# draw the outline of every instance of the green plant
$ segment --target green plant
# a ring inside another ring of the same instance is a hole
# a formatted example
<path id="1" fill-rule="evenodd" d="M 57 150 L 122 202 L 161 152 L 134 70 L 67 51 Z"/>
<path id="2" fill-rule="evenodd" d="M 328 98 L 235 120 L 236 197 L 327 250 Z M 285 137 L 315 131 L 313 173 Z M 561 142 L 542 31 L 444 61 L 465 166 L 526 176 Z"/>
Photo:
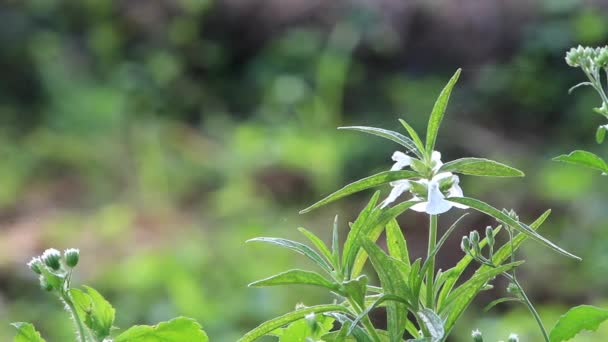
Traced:
<path id="1" fill-rule="evenodd" d="M 135 342 L 158 341 L 178 342 L 189 341 L 204 342 L 208 341 L 207 336 L 198 323 L 191 319 L 182 316 L 154 326 L 146 326 L 142 325 L 134 326 L 119 334 L 113 334 L 114 328 L 115 309 L 101 294 L 91 287 L 85 286 L 78 288 L 72 287 L 72 278 L 73 272 L 80 259 L 80 252 L 76 249 L 67 249 L 63 254 L 55 249 L 47 249 L 41 256 L 33 258 L 28 264 L 29 268 L 39 276 L 40 285 L 42 289 L 56 295 L 63 304 L 75 327 L 75 342 Z M 18 330 L 14 342 L 41 342 L 45 341 L 31 323 L 17 322 L 12 325 Z"/>
<path id="2" fill-rule="evenodd" d="M 265 242 L 290 249 L 311 259 L 326 274 L 296 269 L 290 270 L 250 284 L 250 286 L 268 286 L 301 284 L 326 288 L 337 296 L 334 304 L 303 307 L 262 324 L 245 335 L 240 341 L 251 341 L 268 334 L 276 334 L 277 329 L 290 324 L 295 324 L 311 313 L 333 318 L 340 324 L 340 330 L 321 336 L 323 341 L 346 340 L 369 341 L 402 341 L 407 334 L 409 341 L 445 341 L 457 321 L 478 293 L 488 288 L 493 279 L 502 274 L 517 290 L 515 299 L 526 304 L 537 321 L 547 342 L 549 337 L 532 304 L 517 281 L 514 270 L 524 261 L 515 261 L 514 254 L 519 246 L 529 238 L 561 254 L 576 259 L 580 259 L 538 234 L 537 230 L 549 215 L 549 210 L 531 224 L 524 223 L 512 212 L 501 211 L 477 199 L 464 197 L 456 173 L 464 175 L 500 177 L 519 177 L 524 175 L 517 169 L 495 161 L 479 158 L 465 158 L 443 163 L 439 152 L 435 151 L 437 135 L 452 90 L 460 74 L 459 69 L 441 92 L 429 117 L 425 142 L 407 122 L 400 120 L 410 137 L 398 132 L 377 128 L 359 126 L 342 128 L 376 135 L 400 144 L 410 155 L 397 150 L 392 157 L 395 162 L 391 169 L 349 184 L 302 211 L 304 213 L 354 193 L 388 183 L 392 188 L 390 194 L 381 202 L 377 191 L 352 224 L 343 246 L 339 245 L 337 217 L 334 223 L 331 248 L 309 231 L 301 228 L 301 232 L 314 246 L 316 250 L 302 243 L 278 238 L 257 237 L 249 242 Z M 481 241 L 476 230 L 463 240 L 464 257 L 451 269 L 444 272 L 435 268 L 435 258 L 444 243 L 457 227 L 462 217 L 455 221 L 439 240 L 437 234 L 438 217 L 454 207 L 464 209 L 471 208 L 494 218 L 508 229 L 510 240 L 502 246 L 496 246 L 495 236 L 502 227 L 488 229 L 486 237 Z M 427 213 L 429 218 L 427 258 L 411 260 L 408 251 L 407 241 L 395 218 L 409 209 Z M 373 325 L 368 313 L 381 305 L 387 308 L 387 330 L 380 330 Z M 368 258 L 380 281 L 380 286 L 369 285 L 367 275 L 360 274 Z M 463 273 L 473 260 L 482 264 L 468 280 L 462 280 Z M 384 252 L 376 243 L 385 230 L 388 253 Z M 404 193 L 411 193 L 411 199 L 391 206 Z M 489 248 L 489 257 L 483 257 L 482 250 L 486 244 Z"/>

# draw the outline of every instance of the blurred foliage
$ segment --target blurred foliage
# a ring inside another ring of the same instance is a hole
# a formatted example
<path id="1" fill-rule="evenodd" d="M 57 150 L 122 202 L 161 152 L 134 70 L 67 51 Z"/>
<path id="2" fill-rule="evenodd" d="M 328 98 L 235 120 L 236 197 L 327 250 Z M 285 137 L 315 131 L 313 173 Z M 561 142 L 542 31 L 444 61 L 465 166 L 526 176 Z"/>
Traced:
<path id="1" fill-rule="evenodd" d="M 300 1 L 264 2 L 256 11 L 245 1 L 60 1 L 7 1 L 0 10 L 0 65 L 4 65 L 0 93 L 0 285 L 0 315 L 4 322 L 31 319 L 50 340 L 67 340 L 70 333 L 60 309 L 39 292 L 24 262 L 49 246 L 82 248 L 91 272 L 80 279 L 100 289 L 118 309 L 117 326 L 157 322 L 181 314 L 198 318 L 213 340 L 231 341 L 263 320 L 292 308 L 300 300 L 310 305 L 327 299 L 314 289 L 273 290 L 245 288 L 247 283 L 300 262 L 284 251 L 243 245 L 246 239 L 259 235 L 295 238 L 297 226 L 303 225 L 328 239 L 333 214 L 340 213 L 344 224 L 364 202 L 363 196 L 311 215 L 297 216 L 297 211 L 344 183 L 390 165 L 389 157 L 396 146 L 334 129 L 338 125 L 355 123 L 392 128 L 402 116 L 420 130 L 437 92 L 457 67 L 463 66 L 463 80 L 457 88 L 439 147 L 449 160 L 465 155 L 481 155 L 505 161 L 527 172 L 525 180 L 486 180 L 473 184 L 463 176 L 462 187 L 496 206 L 514 207 L 525 217 L 533 217 L 550 206 L 555 212 L 543 234 L 584 258 L 582 263 L 572 262 L 528 243 L 524 251 L 530 260 L 522 273 L 535 301 L 546 308 L 549 327 L 566 305 L 585 303 L 605 304 L 608 266 L 608 230 L 604 227 L 608 184 L 593 173 L 548 161 L 550 157 L 575 147 L 601 152 L 592 140 L 598 118 L 590 112 L 596 101 L 590 89 L 567 97 L 567 89 L 581 79 L 562 62 L 566 49 L 575 44 L 602 45 L 608 38 L 606 8 L 573 0 L 543 0 L 534 5 L 516 1 L 499 20 L 475 20 L 500 10 L 473 1 L 459 9 L 441 2 L 398 7 L 393 19 L 381 6 L 345 4 L 335 7 L 302 9 Z M 514 329 L 526 340 L 533 340 L 533 324 L 519 308 L 503 316 L 472 313 L 458 327 L 457 341 L 477 327 L 504 337 Z M 408 214 L 404 223 L 413 244 L 425 235 L 414 227 L 422 218 Z M 483 228 L 489 221 L 477 215 L 470 228 Z M 12 335 L 9 325 L 0 325 L 0 341 Z M 440 255 L 440 267 L 450 265 L 454 255 Z"/>

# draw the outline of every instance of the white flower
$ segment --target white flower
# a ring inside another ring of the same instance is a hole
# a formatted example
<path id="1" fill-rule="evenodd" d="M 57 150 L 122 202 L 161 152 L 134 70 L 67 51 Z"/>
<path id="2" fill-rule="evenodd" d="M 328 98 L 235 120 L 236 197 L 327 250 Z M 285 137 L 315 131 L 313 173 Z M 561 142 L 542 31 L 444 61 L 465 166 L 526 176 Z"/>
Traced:
<path id="1" fill-rule="evenodd" d="M 432 170 L 434 171 L 438 171 L 443 165 L 443 164 L 441 160 L 441 153 L 437 151 L 433 151 L 431 157 Z"/>
<path id="2" fill-rule="evenodd" d="M 446 196 L 440 191 L 440 181 L 446 178 L 452 178 L 452 185 L 447 192 L 448 197 L 463 197 L 463 192 L 459 184 L 459 178 L 451 173 L 449 171 L 435 175 L 430 181 L 426 180 L 421 180 L 421 182 L 426 183 L 428 191 L 426 201 L 416 204 L 410 208 L 413 210 L 420 212 L 425 212 L 432 215 L 435 215 L 447 212 L 449 210 L 454 206 L 464 209 L 469 207 L 446 200 Z M 416 197 L 411 200 L 420 200 L 420 198 Z"/>
<path id="3" fill-rule="evenodd" d="M 411 160 L 412 158 L 408 156 L 404 153 L 399 151 L 395 151 L 391 157 L 394 162 L 395 160 L 395 164 L 391 167 L 391 171 L 401 170 L 405 167 L 409 166 L 411 164 Z"/>
<path id="4" fill-rule="evenodd" d="M 458 203 L 450 202 L 440 190 L 440 181 L 446 178 L 451 178 L 452 183 L 451 187 L 447 191 L 447 197 L 463 197 L 463 192 L 459 184 L 459 177 L 448 172 L 436 174 L 431 180 L 422 179 L 416 182 L 426 186 L 427 192 L 426 200 L 415 196 L 409 201 L 423 201 L 412 206 L 411 209 L 420 212 L 425 212 L 432 215 L 436 215 L 447 212 L 453 207 L 465 209 L 469 207 Z M 381 206 L 383 208 L 394 201 L 402 194 L 411 189 L 411 183 L 407 180 L 400 180 L 389 183 L 393 188 L 390 194 L 383 202 Z"/>

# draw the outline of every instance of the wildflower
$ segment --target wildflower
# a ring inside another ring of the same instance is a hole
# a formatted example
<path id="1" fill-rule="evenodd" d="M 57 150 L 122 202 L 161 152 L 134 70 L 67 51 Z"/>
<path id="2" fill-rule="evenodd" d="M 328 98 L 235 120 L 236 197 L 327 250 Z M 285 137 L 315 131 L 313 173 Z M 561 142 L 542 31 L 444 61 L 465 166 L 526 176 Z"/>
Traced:
<path id="1" fill-rule="evenodd" d="M 429 214 L 436 215 L 446 212 L 455 206 L 464 209 L 469 207 L 448 201 L 445 197 L 463 197 L 463 192 L 459 184 L 459 177 L 449 172 L 443 172 L 434 175 L 430 180 L 425 179 L 421 179 L 417 181 L 401 180 L 391 182 L 392 189 L 389 195 L 383 202 L 381 206 L 383 208 L 393 202 L 406 191 L 411 191 L 414 195 L 411 201 L 421 201 L 410 208 L 419 212 L 425 212 Z M 396 163 L 391 167 L 391 171 L 401 170 L 405 167 L 410 166 L 412 162 L 412 158 L 399 151 L 395 151 L 392 156 L 392 160 Z M 441 160 L 441 153 L 437 151 L 432 152 L 430 166 L 433 172 L 437 172 L 443 164 Z M 422 194 L 413 190 L 412 187 L 421 188 L 425 189 Z"/>
<path id="2" fill-rule="evenodd" d="M 41 274 L 42 273 L 41 268 L 43 265 L 42 266 L 42 261 L 40 257 L 33 257 L 30 262 L 27 263 L 27 265 L 31 270 L 37 274 Z"/>

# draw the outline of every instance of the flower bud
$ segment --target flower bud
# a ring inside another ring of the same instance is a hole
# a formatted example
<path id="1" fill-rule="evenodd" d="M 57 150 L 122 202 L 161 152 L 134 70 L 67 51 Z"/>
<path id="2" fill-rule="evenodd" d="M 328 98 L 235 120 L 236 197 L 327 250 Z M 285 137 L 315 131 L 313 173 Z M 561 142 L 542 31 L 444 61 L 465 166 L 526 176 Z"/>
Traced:
<path id="1" fill-rule="evenodd" d="M 520 293 L 521 293 L 519 287 L 513 283 L 509 283 L 509 284 L 507 287 L 507 292 L 515 295 L 519 297 Z"/>
<path id="2" fill-rule="evenodd" d="M 476 330 L 472 331 L 472 337 L 474 342 L 483 342 L 483 339 L 482 334 L 479 330 Z"/>
<path id="3" fill-rule="evenodd" d="M 517 334 L 511 334 L 508 339 L 507 342 L 519 342 L 519 339 Z"/>
<path id="4" fill-rule="evenodd" d="M 55 249 L 52 248 L 50 249 L 45 250 L 41 257 L 41 258 L 45 265 L 52 269 L 53 270 L 59 270 L 61 266 L 60 261 L 61 255 L 59 251 Z"/>
<path id="5" fill-rule="evenodd" d="M 470 252 L 471 248 L 471 244 L 469 238 L 466 236 L 465 235 L 462 239 L 461 244 L 461 248 L 465 254 L 471 253 Z"/>
<path id="6" fill-rule="evenodd" d="M 41 257 L 33 257 L 30 262 L 27 263 L 27 265 L 33 272 L 37 274 L 41 274 L 42 272 L 41 267 L 43 267 L 43 264 L 41 259 L 39 258 Z"/>
<path id="7" fill-rule="evenodd" d="M 67 266 L 71 268 L 75 267 L 78 264 L 79 260 L 79 250 L 77 249 L 72 248 L 65 250 L 64 255 Z"/>
<path id="8" fill-rule="evenodd" d="M 606 67 L 608 64 L 608 50 L 607 46 L 602 48 L 598 48 L 598 50 L 595 58 L 595 62 L 598 67 Z"/>
<path id="9" fill-rule="evenodd" d="M 480 237 L 478 232 L 474 230 L 470 232 L 470 237 L 471 243 L 474 247 L 475 244 L 479 244 Z"/>
<path id="10" fill-rule="evenodd" d="M 495 243 L 495 239 L 493 229 L 491 226 L 487 226 L 486 229 L 486 238 L 488 242 L 488 245 L 493 246 L 494 246 Z"/>
<path id="11" fill-rule="evenodd" d="M 42 289 L 49 292 L 53 290 L 53 286 L 47 281 L 46 277 L 42 276 L 39 277 L 40 285 L 41 289 Z"/>
<path id="12" fill-rule="evenodd" d="M 566 54 L 566 55 L 565 59 L 567 64 L 572 67 L 576 67 L 580 66 L 580 61 L 581 55 L 580 51 L 576 48 L 571 48 Z M 579 48 L 581 47 L 579 44 Z"/>

